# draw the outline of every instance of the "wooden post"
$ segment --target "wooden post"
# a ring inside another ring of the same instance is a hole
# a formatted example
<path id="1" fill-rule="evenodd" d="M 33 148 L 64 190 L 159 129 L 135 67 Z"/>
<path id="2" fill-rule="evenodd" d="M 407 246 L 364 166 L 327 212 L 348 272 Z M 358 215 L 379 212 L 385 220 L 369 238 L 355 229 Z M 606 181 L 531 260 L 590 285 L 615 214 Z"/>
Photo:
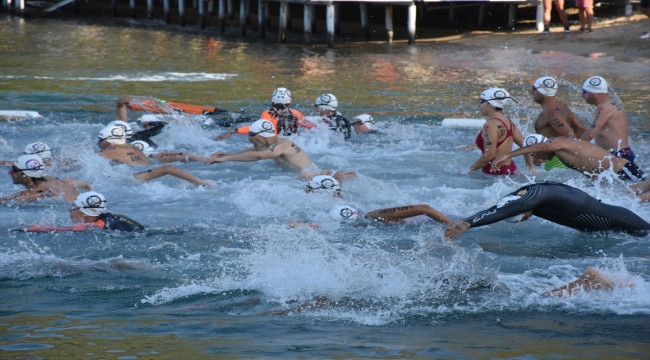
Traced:
<path id="1" fill-rule="evenodd" d="M 286 12 L 287 32 L 291 32 L 293 30 L 292 27 L 291 5 L 291 4 L 292 3 L 287 3 L 286 6 Z"/>
<path id="2" fill-rule="evenodd" d="M 246 6 L 247 0 L 241 0 L 240 3 L 240 14 L 239 12 L 240 18 L 240 35 L 244 37 L 246 36 L 246 24 L 247 26 L 246 19 Z"/>
<path id="3" fill-rule="evenodd" d="M 25 7 L 25 0 L 15 0 L 16 2 L 15 4 L 16 8 L 16 12 L 21 15 L 23 15 Z"/>
<path id="4" fill-rule="evenodd" d="M 266 37 L 266 9 L 267 7 L 264 1 L 265 0 L 258 0 L 258 21 L 260 37 L 261 39 L 265 39 Z"/>
<path id="5" fill-rule="evenodd" d="M 233 18 L 234 20 L 233 7 L 233 0 L 227 0 L 227 4 L 228 18 L 232 20 Z"/>
<path id="6" fill-rule="evenodd" d="M 268 4 L 266 4 L 264 10 L 265 25 L 267 29 L 271 27 L 271 23 L 270 10 Z"/>
<path id="7" fill-rule="evenodd" d="M 329 2 L 326 6 L 326 13 L 327 35 L 327 44 L 328 48 L 334 48 L 335 28 L 335 7 L 333 2 Z"/>
<path id="8" fill-rule="evenodd" d="M 218 0 L 219 2 L 219 27 L 220 33 L 224 33 L 225 32 L 226 18 L 226 0 Z"/>
<path id="9" fill-rule="evenodd" d="M 304 34 L 305 36 L 304 43 L 307 47 L 311 45 L 312 29 L 312 15 L 313 5 L 306 3 L 304 5 L 304 20 L 303 18 L 304 26 Z"/>
<path id="10" fill-rule="evenodd" d="M 184 26 L 186 25 L 185 18 L 185 0 L 178 0 L 178 6 L 179 16 L 180 26 Z"/>
<path id="11" fill-rule="evenodd" d="M 449 13 L 449 20 L 450 22 L 454 22 L 455 20 L 455 4 L 454 2 L 450 2 Z"/>
<path id="12" fill-rule="evenodd" d="M 152 19 L 154 18 L 153 11 L 153 0 L 147 0 L 147 18 L 151 20 Z"/>
<path id="13" fill-rule="evenodd" d="M 135 0 L 130 0 L 129 3 L 131 11 L 131 16 L 132 18 L 136 18 Z"/>
<path id="14" fill-rule="evenodd" d="M 481 4 L 479 8 L 478 23 L 479 27 L 483 25 L 485 21 L 486 5 L 487 4 Z"/>
<path id="15" fill-rule="evenodd" d="M 360 14 L 361 18 L 362 34 L 365 38 L 369 38 L 370 34 L 369 29 L 368 18 L 367 5 L 365 2 L 361 2 L 363 3 L 360 3 Z"/>
<path id="16" fill-rule="evenodd" d="M 216 0 L 209 0 L 208 5 L 207 11 L 210 15 L 211 16 L 215 16 L 216 14 L 217 5 L 216 7 L 215 4 Z"/>
<path id="17" fill-rule="evenodd" d="M 628 17 L 632 16 L 633 10 L 632 5 L 630 0 L 625 0 L 625 11 L 624 13 L 626 17 Z"/>
<path id="18" fill-rule="evenodd" d="M 340 36 L 340 14 L 339 3 L 334 3 L 334 33 L 336 36 Z"/>
<path id="19" fill-rule="evenodd" d="M 543 18 L 544 14 L 544 9 L 543 2 L 539 1 L 537 5 L 536 12 L 536 29 L 540 32 L 544 30 L 544 22 Z"/>
<path id="20" fill-rule="evenodd" d="M 414 2 L 409 6 L 408 13 L 408 44 L 412 46 L 415 42 L 416 28 L 416 22 L 417 10 L 416 3 Z"/>
<path id="21" fill-rule="evenodd" d="M 205 7 L 205 0 L 198 0 L 199 21 L 199 25 L 201 29 L 205 29 L 206 27 Z"/>
<path id="22" fill-rule="evenodd" d="M 317 31 L 316 12 L 316 5 L 313 5 L 312 8 L 312 12 L 311 10 L 312 16 L 311 22 L 312 24 L 312 30 L 311 28 L 312 33 L 315 33 Z"/>
<path id="23" fill-rule="evenodd" d="M 117 17 L 117 0 L 111 0 L 111 9 L 112 17 Z"/>
<path id="24" fill-rule="evenodd" d="M 250 17 L 250 0 L 246 0 L 245 15 L 246 24 L 249 25 L 251 24 Z"/>
<path id="25" fill-rule="evenodd" d="M 517 4 L 509 4 L 508 19 L 508 29 L 511 30 L 515 27 L 516 19 L 516 14 Z"/>
<path id="26" fill-rule="evenodd" d="M 388 43 L 392 43 L 394 31 L 393 33 L 393 9 L 392 5 L 386 5 L 385 10 L 385 24 L 387 32 L 387 41 Z"/>
<path id="27" fill-rule="evenodd" d="M 164 14 L 164 18 L 166 23 L 169 24 L 171 20 L 170 11 L 170 0 L 163 0 Z"/>
<path id="28" fill-rule="evenodd" d="M 287 23 L 287 3 L 283 1 L 280 4 L 279 25 L 279 31 L 278 38 L 280 43 L 284 43 L 286 41 L 286 37 L 287 29 L 286 27 Z"/>

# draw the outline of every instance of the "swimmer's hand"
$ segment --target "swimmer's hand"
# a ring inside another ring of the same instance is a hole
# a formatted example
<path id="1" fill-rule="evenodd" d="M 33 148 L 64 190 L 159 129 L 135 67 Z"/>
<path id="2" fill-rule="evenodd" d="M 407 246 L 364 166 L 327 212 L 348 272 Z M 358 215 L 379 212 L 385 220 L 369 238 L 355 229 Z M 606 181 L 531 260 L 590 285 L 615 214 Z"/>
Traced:
<path id="1" fill-rule="evenodd" d="M 444 234 L 445 238 L 448 238 L 452 240 L 466 232 L 470 227 L 469 223 L 465 221 L 459 221 L 449 225 L 444 231 Z"/>
<path id="2" fill-rule="evenodd" d="M 469 144 L 460 148 L 462 150 L 473 150 L 479 148 L 475 145 L 477 144 Z"/>
<path id="3" fill-rule="evenodd" d="M 216 163 L 220 163 L 228 161 L 227 160 L 226 155 L 214 155 L 214 154 L 208 158 L 204 163 L 204 164 L 208 165 Z"/>
<path id="4" fill-rule="evenodd" d="M 116 105 L 118 108 L 124 105 L 129 105 L 132 99 L 132 97 L 127 95 L 128 96 L 123 96 L 119 97 L 116 101 Z"/>
<path id="5" fill-rule="evenodd" d="M 503 164 L 503 163 L 509 159 L 508 155 L 507 154 L 499 157 L 492 161 L 491 167 L 491 171 L 495 174 L 498 170 Z"/>
<path id="6" fill-rule="evenodd" d="M 356 172 L 352 171 L 338 171 L 331 176 L 336 179 L 341 185 L 343 182 L 343 180 L 350 180 L 356 178 L 357 174 Z"/>

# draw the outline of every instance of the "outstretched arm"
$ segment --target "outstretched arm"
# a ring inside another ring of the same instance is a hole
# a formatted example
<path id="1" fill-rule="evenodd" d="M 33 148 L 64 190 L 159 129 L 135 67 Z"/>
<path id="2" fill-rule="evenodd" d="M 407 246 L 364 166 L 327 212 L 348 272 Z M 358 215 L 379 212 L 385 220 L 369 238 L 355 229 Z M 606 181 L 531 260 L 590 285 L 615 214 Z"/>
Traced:
<path id="1" fill-rule="evenodd" d="M 612 109 L 604 109 L 600 105 L 595 111 L 594 115 L 594 119 L 592 123 L 588 129 L 584 132 L 580 138 L 580 140 L 591 141 L 607 122 L 611 116 Z"/>
<path id="2" fill-rule="evenodd" d="M 209 157 L 200 155 L 180 152 L 165 152 L 157 154 L 151 156 L 151 157 L 163 163 L 180 162 L 204 162 L 210 159 Z"/>
<path id="3" fill-rule="evenodd" d="M 517 127 L 513 125 L 513 139 L 514 143 L 518 145 L 521 149 L 523 146 L 524 137 L 523 136 Z M 536 173 L 536 169 L 535 169 L 532 156 L 531 156 L 527 154 L 525 155 L 524 156 L 525 162 L 529 171 L 532 173 Z"/>
<path id="4" fill-rule="evenodd" d="M 544 142 L 523 147 L 509 153 L 503 155 L 495 159 L 492 163 L 491 168 L 495 171 L 507 160 L 520 155 L 532 154 L 540 152 L 552 152 L 559 149 L 559 145 L 552 143 Z"/>
<path id="5" fill-rule="evenodd" d="M 62 180 L 66 183 L 72 186 L 77 189 L 79 189 L 92 190 L 92 186 L 88 183 L 83 181 L 78 180 L 74 178 L 69 177 Z"/>
<path id="6" fill-rule="evenodd" d="M 7 202 L 25 202 L 35 200 L 42 196 L 38 192 L 30 190 L 26 190 L 8 196 L 6 197 L 0 198 L 0 204 L 3 204 Z"/>
<path id="7" fill-rule="evenodd" d="M 425 204 L 420 205 L 410 205 L 406 206 L 375 210 L 365 215 L 365 217 L 387 222 L 396 223 L 403 219 L 421 215 L 425 215 L 434 220 L 444 224 L 452 223 L 452 220 L 440 212 Z"/>

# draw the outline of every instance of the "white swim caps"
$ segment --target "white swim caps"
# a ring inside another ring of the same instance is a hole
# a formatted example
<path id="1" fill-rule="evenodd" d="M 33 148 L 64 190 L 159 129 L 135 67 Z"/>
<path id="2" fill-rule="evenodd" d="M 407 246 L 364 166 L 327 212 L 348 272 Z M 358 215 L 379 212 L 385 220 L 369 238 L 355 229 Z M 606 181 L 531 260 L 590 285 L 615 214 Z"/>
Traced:
<path id="1" fill-rule="evenodd" d="M 598 76 L 593 76 L 585 81 L 583 85 L 583 90 L 593 93 L 608 93 L 608 85 L 606 81 L 602 77 Z"/>
<path id="2" fill-rule="evenodd" d="M 50 147 L 46 144 L 42 142 L 37 142 L 29 144 L 25 147 L 24 153 L 27 154 L 37 154 L 43 159 L 51 159 L 52 155 Z"/>
<path id="3" fill-rule="evenodd" d="M 336 206 L 330 210 L 330 215 L 336 220 L 352 220 L 357 219 L 363 217 L 362 213 L 351 206 L 347 205 L 342 206 Z"/>
<path id="4" fill-rule="evenodd" d="M 498 108 L 504 108 L 508 104 L 509 100 L 513 100 L 510 95 L 505 89 L 499 88 L 490 88 L 481 93 L 480 98 L 486 100 L 489 104 Z"/>
<path id="5" fill-rule="evenodd" d="M 249 136 L 253 135 L 259 135 L 267 138 L 276 136 L 274 124 L 267 120 L 257 120 L 250 125 L 249 132 Z"/>
<path id="6" fill-rule="evenodd" d="M 124 131 L 126 135 L 127 138 L 129 138 L 133 135 L 133 131 L 132 128 L 129 123 L 119 120 L 115 120 L 106 125 L 108 126 L 116 126 L 121 127 Z"/>
<path id="7" fill-rule="evenodd" d="M 135 147 L 142 151 L 147 157 L 149 157 L 155 153 L 154 148 L 147 143 L 147 142 L 141 140 L 137 140 L 130 143 L 130 144 Z"/>
<path id="8" fill-rule="evenodd" d="M 279 104 L 290 104 L 292 100 L 292 96 L 291 92 L 287 89 L 282 87 L 275 89 L 272 95 L 272 103 Z"/>
<path id="9" fill-rule="evenodd" d="M 14 166 L 18 169 L 25 175 L 32 178 L 39 178 L 43 176 L 44 171 L 43 169 L 44 167 L 42 158 L 36 154 L 28 154 L 18 157 L 14 162 Z"/>
<path id="10" fill-rule="evenodd" d="M 106 211 L 106 201 L 103 195 L 99 193 L 94 191 L 90 191 L 78 195 L 74 202 L 81 212 L 89 216 L 98 216 Z"/>
<path id="11" fill-rule="evenodd" d="M 336 179 L 331 176 L 327 175 L 319 175 L 310 179 L 306 187 L 308 191 L 319 190 L 339 191 L 341 190 L 340 183 Z"/>
<path id="12" fill-rule="evenodd" d="M 555 96 L 558 89 L 558 85 L 556 80 L 554 78 L 546 76 L 547 77 L 541 77 L 536 80 L 534 86 L 540 93 L 546 96 Z"/>
<path id="13" fill-rule="evenodd" d="M 527 146 L 532 145 L 544 142 L 548 139 L 544 136 L 539 134 L 532 134 L 527 136 L 526 136 L 523 142 L 523 146 Z"/>
<path id="14" fill-rule="evenodd" d="M 116 144 L 126 144 L 126 136 L 125 132 L 122 127 L 118 126 L 108 126 L 100 130 L 98 137 L 98 142 L 105 140 L 111 143 Z"/>
<path id="15" fill-rule="evenodd" d="M 335 111 L 338 106 L 338 101 L 336 97 L 332 94 L 323 94 L 317 98 L 315 103 L 314 105 L 315 107 L 319 107 L 324 110 L 328 110 Z"/>
<path id="16" fill-rule="evenodd" d="M 521 196 L 513 195 L 508 195 L 500 200 L 498 204 L 497 203 L 497 208 L 500 208 L 506 205 L 511 202 L 521 199 Z M 515 223 L 523 221 L 527 219 L 524 214 L 520 214 L 504 219 L 506 222 Z"/>
<path id="17" fill-rule="evenodd" d="M 355 120 L 359 120 L 371 131 L 374 125 L 374 119 L 371 115 L 367 114 L 363 114 L 359 115 L 354 118 Z"/>

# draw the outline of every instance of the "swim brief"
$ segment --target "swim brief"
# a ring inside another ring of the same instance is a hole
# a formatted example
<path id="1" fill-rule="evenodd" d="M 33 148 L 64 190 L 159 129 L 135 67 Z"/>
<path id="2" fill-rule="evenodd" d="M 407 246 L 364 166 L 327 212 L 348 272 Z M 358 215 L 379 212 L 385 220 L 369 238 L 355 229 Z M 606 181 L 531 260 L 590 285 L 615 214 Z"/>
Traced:
<path id="1" fill-rule="evenodd" d="M 544 163 L 544 168 L 546 171 L 550 171 L 550 170 L 555 168 L 562 169 L 571 169 L 567 165 L 562 162 L 555 154 L 552 158 Z"/>
<path id="2" fill-rule="evenodd" d="M 628 147 L 617 151 L 613 151 L 611 152 L 614 156 L 625 159 L 633 163 L 635 162 L 635 157 L 636 159 L 635 153 L 630 149 L 632 148 Z"/>
<path id="3" fill-rule="evenodd" d="M 644 173 L 635 163 L 627 162 L 617 173 L 621 180 L 631 180 L 637 183 L 646 180 Z"/>

